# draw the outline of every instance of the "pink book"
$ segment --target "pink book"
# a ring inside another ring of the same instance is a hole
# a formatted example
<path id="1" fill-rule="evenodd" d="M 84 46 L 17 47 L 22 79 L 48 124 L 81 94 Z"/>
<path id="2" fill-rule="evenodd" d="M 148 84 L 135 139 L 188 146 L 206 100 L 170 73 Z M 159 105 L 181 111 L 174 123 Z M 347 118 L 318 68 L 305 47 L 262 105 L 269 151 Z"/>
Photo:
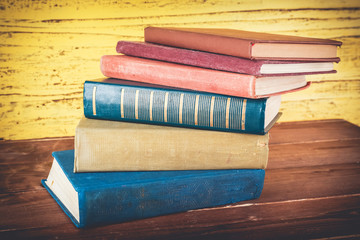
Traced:
<path id="1" fill-rule="evenodd" d="M 146 58 L 195 66 L 200 67 L 213 69 L 259 76 L 304 75 L 330 73 L 336 73 L 332 61 L 325 62 L 303 61 L 291 61 L 251 60 L 243 58 L 207 52 L 161 45 L 143 42 L 118 41 L 116 48 L 117 52 L 131 56 L 141 57 Z"/>
<path id="2" fill-rule="evenodd" d="M 260 98 L 282 94 L 287 92 L 300 90 L 306 88 L 311 83 L 307 83 L 304 75 L 296 75 L 272 77 L 258 77 L 251 75 L 242 74 L 215 70 L 160 61 L 123 55 L 106 55 L 101 58 L 101 71 L 107 77 L 161 85 L 172 87 L 213 93 L 234 96 L 250 98 Z"/>

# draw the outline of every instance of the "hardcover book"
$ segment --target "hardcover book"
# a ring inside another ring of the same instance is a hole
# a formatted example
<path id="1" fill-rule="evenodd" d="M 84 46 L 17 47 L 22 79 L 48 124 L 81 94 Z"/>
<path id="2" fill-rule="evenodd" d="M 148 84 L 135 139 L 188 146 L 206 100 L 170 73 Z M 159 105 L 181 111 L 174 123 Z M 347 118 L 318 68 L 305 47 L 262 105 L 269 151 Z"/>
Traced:
<path id="1" fill-rule="evenodd" d="M 132 172 L 86 173 L 73 174 L 74 160 L 74 150 L 53 152 L 54 160 L 48 178 L 41 182 L 75 225 L 79 228 L 110 224 L 168 214 L 201 208 L 223 205 L 259 197 L 263 188 L 264 176 L 264 170 L 224 170 L 176 171 Z"/>
<path id="2" fill-rule="evenodd" d="M 337 61 L 340 61 L 337 57 L 337 49 L 342 43 L 334 40 L 283 35 L 258 32 L 245 31 L 232 29 L 204 28 L 182 28 L 148 27 L 145 30 L 145 41 L 148 42 L 172 46 L 211 52 L 240 57 L 251 59 L 295 60 Z"/>
<path id="3" fill-rule="evenodd" d="M 82 118 L 76 128 L 75 141 L 75 159 L 74 172 L 125 171 L 181 170 L 224 169 L 265 169 L 267 164 L 269 148 L 268 149 L 269 134 L 261 135 L 232 133 L 227 132 L 195 129 L 123 122 Z"/>
<path id="4" fill-rule="evenodd" d="M 177 89 L 162 86 L 115 79 L 103 79 L 96 81 L 86 81 L 84 84 L 83 104 L 84 108 L 84 115 L 88 118 L 123 121 L 128 121 L 198 128 L 244 133 L 265 134 L 270 129 L 279 117 L 279 111 L 281 100 L 281 96 L 273 96 L 268 98 L 256 99 L 250 99 Z"/>
<path id="5" fill-rule="evenodd" d="M 307 83 L 304 75 L 279 76 L 275 77 L 258 77 L 251 75 L 242 74 L 215 70 L 160 61 L 129 56 L 123 55 L 106 55 L 101 58 L 101 71 L 107 77 L 136 81 L 167 86 L 220 94 L 240 97 L 253 98 L 262 98 L 274 95 L 278 95 L 293 91 L 297 91 L 305 88 L 311 83 Z"/>
<path id="6" fill-rule="evenodd" d="M 286 75 L 313 74 L 336 73 L 333 62 L 295 61 L 254 60 L 252 60 L 231 56 L 195 50 L 167 46 L 163 45 L 144 42 L 118 41 L 116 48 L 117 52 L 120 53 L 131 56 L 140 57 L 188 65 L 225 71 L 234 72 L 258 76 L 277 76 Z"/>

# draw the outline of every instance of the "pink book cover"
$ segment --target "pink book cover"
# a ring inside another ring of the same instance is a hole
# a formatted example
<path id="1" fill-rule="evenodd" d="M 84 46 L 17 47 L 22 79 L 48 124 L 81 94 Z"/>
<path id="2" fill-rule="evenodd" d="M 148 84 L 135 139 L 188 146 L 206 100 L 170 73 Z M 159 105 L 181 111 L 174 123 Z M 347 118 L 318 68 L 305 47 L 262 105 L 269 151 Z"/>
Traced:
<path id="1" fill-rule="evenodd" d="M 272 76 L 295 75 L 323 74 L 326 73 L 336 73 L 336 70 L 328 71 L 321 71 L 297 73 L 275 74 L 261 74 L 260 70 L 263 64 L 282 64 L 305 63 L 312 63 L 312 61 L 277 61 L 253 60 L 225 55 L 188 49 L 167 46 L 143 42 L 119 41 L 116 47 L 116 51 L 126 55 L 146 58 L 188 65 L 225 71 L 248 74 L 258 76 Z"/>
<path id="2" fill-rule="evenodd" d="M 255 85 L 256 77 L 252 75 L 241 74 L 196 67 L 172 63 L 153 60 L 123 55 L 106 55 L 101 58 L 101 70 L 104 75 L 108 77 L 141 82 L 179 88 L 233 96 L 249 98 L 258 98 L 269 97 L 263 95 L 259 96 L 255 94 Z M 307 87 L 310 83 L 305 86 L 291 91 L 296 91 Z M 272 95 L 282 94 L 286 92 L 280 92 Z"/>

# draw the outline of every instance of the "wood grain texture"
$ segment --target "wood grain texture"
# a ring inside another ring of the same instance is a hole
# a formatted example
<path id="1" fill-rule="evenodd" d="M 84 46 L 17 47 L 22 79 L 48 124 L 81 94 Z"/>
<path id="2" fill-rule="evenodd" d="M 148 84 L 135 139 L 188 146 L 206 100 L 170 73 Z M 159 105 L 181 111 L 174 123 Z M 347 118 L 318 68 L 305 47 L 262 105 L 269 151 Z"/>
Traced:
<path id="1" fill-rule="evenodd" d="M 360 176 L 359 154 L 360 128 L 350 123 L 340 120 L 325 120 L 323 121 L 289 122 L 276 124 L 271 132 L 269 167 L 266 171 L 265 184 L 262 194 L 259 199 L 212 208 L 202 209 L 118 224 L 88 229 L 77 229 L 44 188 L 40 187 L 40 179 L 46 178 L 52 161 L 51 152 L 73 148 L 73 137 L 0 142 L 0 239 L 168 239 L 240 239 L 278 239 L 358 239 L 360 235 L 360 184 L 358 180 Z"/>
<path id="2" fill-rule="evenodd" d="M 143 29 L 147 26 L 204 27 L 222 27 L 311 37 L 328 38 L 343 41 L 343 46 L 339 49 L 340 63 L 336 64 L 337 74 L 330 74 L 310 76 L 308 80 L 315 81 L 314 85 L 306 91 L 285 95 L 282 107 L 283 116 L 279 121 L 291 121 L 338 118 L 343 118 L 356 124 L 360 124 L 359 106 L 360 98 L 360 75 L 358 70 L 360 66 L 359 36 L 360 20 L 360 4 L 357 0 L 335 1 L 320 0 L 308 1 L 288 1 L 284 0 L 266 1 L 249 0 L 245 1 L 200 1 L 188 0 L 179 2 L 166 0 L 158 1 L 112 1 L 108 0 L 86 1 L 20 0 L 22 1 L 1 1 L 0 6 L 0 120 L 0 139 L 25 139 L 74 135 L 74 129 L 82 115 L 82 85 L 85 80 L 94 79 L 102 77 L 99 67 L 100 56 L 108 54 L 116 54 L 115 47 L 118 40 L 143 40 Z"/>

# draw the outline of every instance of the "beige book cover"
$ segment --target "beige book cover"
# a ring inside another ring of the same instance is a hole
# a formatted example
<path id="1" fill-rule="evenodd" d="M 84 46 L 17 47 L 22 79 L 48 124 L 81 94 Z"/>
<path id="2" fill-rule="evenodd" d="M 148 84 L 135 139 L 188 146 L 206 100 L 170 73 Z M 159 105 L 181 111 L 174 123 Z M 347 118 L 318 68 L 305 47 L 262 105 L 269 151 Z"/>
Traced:
<path id="1" fill-rule="evenodd" d="M 172 170 L 228 169 L 265 169 L 268 161 L 268 144 L 269 138 L 268 134 L 264 135 L 245 134 L 217 131 L 175 127 L 123 122 L 99 120 L 82 118 L 76 128 L 75 145 L 75 155 L 74 172 L 122 171 Z"/>

